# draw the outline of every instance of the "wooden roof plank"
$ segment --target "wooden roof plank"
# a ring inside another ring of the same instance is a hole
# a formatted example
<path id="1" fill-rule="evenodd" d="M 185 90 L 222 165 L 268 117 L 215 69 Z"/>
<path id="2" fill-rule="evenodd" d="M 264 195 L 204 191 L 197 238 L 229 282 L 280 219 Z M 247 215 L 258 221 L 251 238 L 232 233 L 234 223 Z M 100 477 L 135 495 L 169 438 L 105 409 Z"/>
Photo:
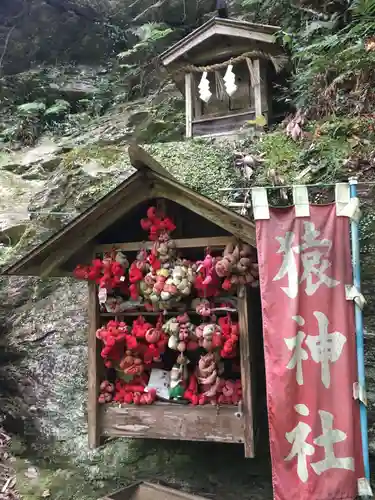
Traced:
<path id="1" fill-rule="evenodd" d="M 255 225 L 250 220 L 245 218 L 217 203 L 179 184 L 171 183 L 166 179 L 161 178 L 155 175 L 157 181 L 153 188 L 153 195 L 159 197 L 164 197 L 180 204 L 226 230 L 234 236 L 256 247 Z"/>
<path id="2" fill-rule="evenodd" d="M 217 236 L 213 237 L 204 237 L 180 239 L 173 239 L 177 249 L 186 248 L 221 248 L 226 246 L 226 245 L 234 240 L 233 236 Z M 141 248 L 152 249 L 154 245 L 153 241 L 140 241 L 136 242 L 131 242 L 95 245 L 95 253 L 109 252 L 113 249 L 120 250 L 127 252 L 137 252 Z"/>
<path id="3" fill-rule="evenodd" d="M 150 171 L 163 176 L 163 177 L 175 180 L 177 179 L 166 169 L 153 157 L 144 149 L 135 143 L 131 143 L 128 148 L 128 153 L 132 166 L 140 172 Z"/>
<path id="4" fill-rule="evenodd" d="M 68 246 L 63 244 L 58 251 L 51 254 L 45 259 L 40 268 L 40 276 L 43 278 L 49 276 L 54 269 L 68 260 L 77 250 L 86 244 L 107 227 L 117 220 L 123 215 L 142 202 L 147 200 L 148 196 L 148 192 L 140 182 L 132 186 L 132 191 L 118 203 L 108 209 L 96 219 L 94 223 L 83 228 L 79 227 L 75 232 L 74 227 L 68 235 L 69 239 L 73 244 Z"/>

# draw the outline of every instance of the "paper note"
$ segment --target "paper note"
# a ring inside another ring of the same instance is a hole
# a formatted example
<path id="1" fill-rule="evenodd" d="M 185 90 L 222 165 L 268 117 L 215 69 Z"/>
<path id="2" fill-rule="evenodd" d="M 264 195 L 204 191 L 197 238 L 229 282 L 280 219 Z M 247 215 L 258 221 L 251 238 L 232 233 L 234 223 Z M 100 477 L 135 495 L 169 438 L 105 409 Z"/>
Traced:
<path id="1" fill-rule="evenodd" d="M 153 368 L 151 372 L 149 381 L 148 385 L 146 389 L 155 389 L 158 397 L 165 399 L 169 399 L 170 374 L 170 372 L 165 370 Z"/>

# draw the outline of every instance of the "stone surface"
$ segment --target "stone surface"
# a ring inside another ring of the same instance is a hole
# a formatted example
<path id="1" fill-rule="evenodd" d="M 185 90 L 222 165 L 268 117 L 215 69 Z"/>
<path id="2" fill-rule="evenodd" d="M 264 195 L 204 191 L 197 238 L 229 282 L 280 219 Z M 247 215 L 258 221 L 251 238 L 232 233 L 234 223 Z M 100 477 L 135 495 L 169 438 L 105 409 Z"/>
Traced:
<path id="1" fill-rule="evenodd" d="M 27 221 L 29 219 L 28 210 L 30 200 L 34 194 L 38 192 L 42 187 L 43 184 L 37 180 L 26 180 L 11 172 L 8 172 L 0 169 L 0 230 L 4 230 L 13 226 L 17 226 L 21 222 Z"/>

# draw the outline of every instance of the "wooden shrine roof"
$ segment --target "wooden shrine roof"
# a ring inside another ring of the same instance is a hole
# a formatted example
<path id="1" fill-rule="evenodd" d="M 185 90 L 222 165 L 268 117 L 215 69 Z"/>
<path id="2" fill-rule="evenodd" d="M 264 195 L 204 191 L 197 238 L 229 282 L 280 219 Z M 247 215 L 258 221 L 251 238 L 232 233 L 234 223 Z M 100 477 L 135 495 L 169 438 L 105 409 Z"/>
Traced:
<path id="1" fill-rule="evenodd" d="M 210 39 L 218 35 L 224 37 L 246 41 L 258 42 L 269 45 L 276 42 L 274 34 L 281 28 L 276 26 L 257 24 L 249 22 L 232 19 L 220 18 L 216 17 L 211 19 L 162 53 L 160 57 L 163 65 L 167 67 L 172 63 L 176 63 L 180 59 L 185 57 L 189 51 L 196 48 Z"/>
<path id="2" fill-rule="evenodd" d="M 180 183 L 150 155 L 142 148 L 136 145 L 131 145 L 128 151 L 131 162 L 136 172 L 99 200 L 46 241 L 38 246 L 14 264 L 3 270 L 3 275 L 46 276 L 60 277 L 68 274 L 61 268 L 73 255 L 81 253 L 86 255 L 92 253 L 95 245 L 95 237 L 121 217 L 141 203 L 154 198 L 163 198 L 176 202 L 222 228 L 243 241 L 255 246 L 255 225 L 248 219 L 196 192 Z"/>

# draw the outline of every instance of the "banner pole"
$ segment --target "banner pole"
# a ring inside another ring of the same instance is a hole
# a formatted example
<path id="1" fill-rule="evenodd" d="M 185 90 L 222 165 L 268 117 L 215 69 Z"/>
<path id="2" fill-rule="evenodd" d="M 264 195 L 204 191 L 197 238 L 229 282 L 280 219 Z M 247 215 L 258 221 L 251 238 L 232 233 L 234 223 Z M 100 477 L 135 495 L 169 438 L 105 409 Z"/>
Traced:
<path id="1" fill-rule="evenodd" d="M 364 338 L 364 333 L 363 314 L 361 309 L 357 303 L 355 303 L 355 319 L 356 333 L 357 361 L 359 392 L 365 396 L 359 398 L 360 410 L 360 417 L 362 444 L 362 449 L 365 473 L 366 478 L 370 485 L 370 468 L 369 459 L 368 436 L 367 409 L 366 405 L 365 378 Z M 351 242 L 352 254 L 353 280 L 355 288 L 360 292 L 361 290 L 360 257 L 359 223 L 351 218 Z M 356 177 L 349 178 L 350 192 L 350 198 L 357 198 L 357 184 L 358 182 Z"/>

